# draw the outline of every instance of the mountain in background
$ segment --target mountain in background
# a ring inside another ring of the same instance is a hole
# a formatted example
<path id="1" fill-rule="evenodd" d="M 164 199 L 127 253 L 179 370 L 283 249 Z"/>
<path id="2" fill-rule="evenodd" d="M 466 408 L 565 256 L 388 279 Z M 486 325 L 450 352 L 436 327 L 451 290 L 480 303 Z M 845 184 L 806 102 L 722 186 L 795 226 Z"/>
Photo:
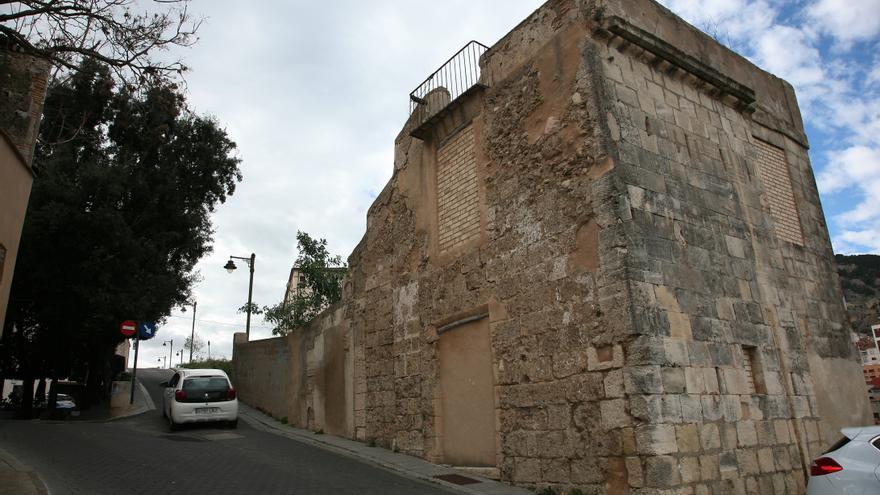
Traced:
<path id="1" fill-rule="evenodd" d="M 839 255 L 835 256 L 838 267 L 838 272 L 846 300 L 849 316 L 853 330 L 861 334 L 869 335 L 871 325 L 880 323 L 880 255 Z"/>

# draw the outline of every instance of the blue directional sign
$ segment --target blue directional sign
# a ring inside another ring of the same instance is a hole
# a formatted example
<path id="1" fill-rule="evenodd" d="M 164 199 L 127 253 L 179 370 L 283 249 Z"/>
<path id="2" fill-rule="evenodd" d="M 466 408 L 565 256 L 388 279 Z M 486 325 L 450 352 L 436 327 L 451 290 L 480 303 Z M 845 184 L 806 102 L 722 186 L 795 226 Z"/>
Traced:
<path id="1" fill-rule="evenodd" d="M 139 340 L 148 340 L 155 336 L 157 330 L 155 322 L 140 322 L 138 325 Z"/>

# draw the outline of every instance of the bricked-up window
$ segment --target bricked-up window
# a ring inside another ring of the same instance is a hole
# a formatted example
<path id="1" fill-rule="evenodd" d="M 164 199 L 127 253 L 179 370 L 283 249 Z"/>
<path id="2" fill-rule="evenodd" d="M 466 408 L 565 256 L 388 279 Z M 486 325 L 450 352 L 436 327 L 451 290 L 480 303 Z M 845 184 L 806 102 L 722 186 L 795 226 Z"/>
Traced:
<path id="1" fill-rule="evenodd" d="M 784 150 L 768 143 L 756 139 L 755 144 L 758 155 L 758 170 L 765 187 L 771 216 L 774 221 L 776 233 L 780 239 L 800 245 L 804 244 L 803 234 L 793 192 L 790 174 Z"/>
<path id="2" fill-rule="evenodd" d="M 757 348 L 744 345 L 742 348 L 744 357 L 743 362 L 744 369 L 746 376 L 746 386 L 748 394 L 766 394 L 766 388 L 764 380 L 763 372 L 758 359 Z"/>
<path id="3" fill-rule="evenodd" d="M 469 125 L 453 136 L 437 150 L 438 217 L 439 249 L 441 254 L 480 235 L 480 217 L 473 128 Z"/>

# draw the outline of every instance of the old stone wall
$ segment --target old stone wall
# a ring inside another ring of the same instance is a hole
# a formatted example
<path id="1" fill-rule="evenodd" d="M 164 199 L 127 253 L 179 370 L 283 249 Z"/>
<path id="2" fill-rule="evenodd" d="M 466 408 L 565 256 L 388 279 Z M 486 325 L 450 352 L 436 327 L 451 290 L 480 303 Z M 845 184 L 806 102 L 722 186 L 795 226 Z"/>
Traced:
<path id="1" fill-rule="evenodd" d="M 355 407 L 354 361 L 356 354 L 349 327 L 342 319 L 338 307 L 331 307 L 306 326 L 283 337 L 246 342 L 244 333 L 236 333 L 233 362 L 235 372 L 234 383 L 241 401 L 256 407 L 279 420 L 284 420 L 296 426 L 354 438 L 354 412 L 363 413 L 363 406 Z"/>
<path id="2" fill-rule="evenodd" d="M 342 303 L 282 341 L 290 342 L 290 380 L 299 387 L 286 407 L 290 421 L 316 429 L 345 424 L 342 434 L 438 462 L 473 465 L 516 485 L 578 487 L 590 493 L 803 493 L 805 466 L 841 426 L 869 421 L 861 380 L 850 346 L 828 237 L 807 153 L 807 143 L 791 86 L 757 68 L 649 0 L 554 0 L 541 7 L 483 55 L 481 82 L 425 121 L 434 109 L 418 108 L 395 141 L 394 175 L 368 212 L 366 234 L 350 257 Z M 236 345 L 237 370 L 257 357 L 237 363 L 252 344 Z"/>
<path id="3" fill-rule="evenodd" d="M 604 78 L 604 98 L 618 165 L 614 168 L 629 206 L 621 218 L 627 231 L 628 261 L 637 337 L 626 354 L 643 358 L 628 360 L 629 410 L 635 422 L 635 452 L 643 457 L 636 482 L 649 487 L 726 487 L 764 493 L 800 493 L 810 460 L 835 440 L 842 425 L 867 424 L 869 416 L 856 382 L 857 372 L 828 237 L 793 91 L 787 83 L 760 70 L 651 2 L 609 2 L 596 31 Z"/>

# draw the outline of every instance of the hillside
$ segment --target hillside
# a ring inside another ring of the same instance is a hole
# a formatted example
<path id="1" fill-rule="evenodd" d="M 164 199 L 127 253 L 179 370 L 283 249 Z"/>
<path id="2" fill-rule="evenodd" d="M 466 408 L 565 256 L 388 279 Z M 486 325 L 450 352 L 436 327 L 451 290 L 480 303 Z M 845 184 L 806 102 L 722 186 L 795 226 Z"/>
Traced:
<path id="1" fill-rule="evenodd" d="M 848 311 L 853 329 L 862 334 L 870 334 L 870 325 L 880 323 L 880 255 L 835 255 L 841 283 L 847 303 Z"/>

